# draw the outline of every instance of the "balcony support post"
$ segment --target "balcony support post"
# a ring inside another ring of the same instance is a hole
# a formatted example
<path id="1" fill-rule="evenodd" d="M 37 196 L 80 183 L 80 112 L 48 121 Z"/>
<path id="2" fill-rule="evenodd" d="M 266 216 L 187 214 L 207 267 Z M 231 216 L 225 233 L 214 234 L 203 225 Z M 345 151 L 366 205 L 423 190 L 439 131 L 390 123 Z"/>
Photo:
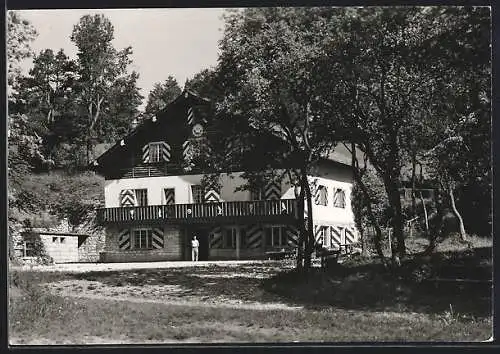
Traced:
<path id="1" fill-rule="evenodd" d="M 236 259 L 239 260 L 240 258 L 240 240 L 241 236 L 240 227 L 238 224 L 237 228 L 236 243 Z"/>

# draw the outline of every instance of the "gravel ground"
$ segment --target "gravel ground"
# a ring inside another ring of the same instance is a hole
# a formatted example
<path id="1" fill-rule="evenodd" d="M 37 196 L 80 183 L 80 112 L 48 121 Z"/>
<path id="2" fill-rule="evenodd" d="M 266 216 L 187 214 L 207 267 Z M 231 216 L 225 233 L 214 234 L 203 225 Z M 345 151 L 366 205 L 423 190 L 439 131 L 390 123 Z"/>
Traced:
<path id="1" fill-rule="evenodd" d="M 30 270 L 34 271 L 79 273 L 97 271 L 114 271 L 140 269 L 161 269 L 170 268 L 193 267 L 203 267 L 216 265 L 227 267 L 249 264 L 260 264 L 267 263 L 264 261 L 251 261 L 202 261 L 198 262 L 184 261 L 152 262 L 120 263 L 74 263 L 56 264 L 48 266 L 32 266 L 28 265 L 22 266 L 10 266 L 10 270 Z"/>

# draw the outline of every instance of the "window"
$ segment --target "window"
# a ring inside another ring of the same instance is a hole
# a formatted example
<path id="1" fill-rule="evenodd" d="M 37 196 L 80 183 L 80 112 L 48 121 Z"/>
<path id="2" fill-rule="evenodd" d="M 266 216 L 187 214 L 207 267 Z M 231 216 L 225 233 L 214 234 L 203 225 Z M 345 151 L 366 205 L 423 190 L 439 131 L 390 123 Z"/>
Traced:
<path id="1" fill-rule="evenodd" d="M 152 230 L 150 229 L 136 229 L 133 231 L 134 241 L 134 248 L 137 249 L 152 249 Z"/>
<path id="2" fill-rule="evenodd" d="M 199 185 L 193 185 L 191 186 L 193 201 L 193 203 L 203 203 L 204 199 L 204 195 L 202 187 Z"/>
<path id="3" fill-rule="evenodd" d="M 237 229 L 232 227 L 230 228 L 224 229 L 223 236 L 223 247 L 226 248 L 236 248 L 236 245 Z"/>
<path id="4" fill-rule="evenodd" d="M 175 204 L 175 189 L 173 188 L 165 188 L 164 191 L 164 204 L 167 205 L 171 205 Z"/>
<path id="5" fill-rule="evenodd" d="M 34 240 L 25 240 L 24 243 L 23 252 L 23 256 L 26 257 L 35 257 L 36 255 L 35 248 L 35 244 Z"/>
<path id="6" fill-rule="evenodd" d="M 65 237 L 61 237 L 60 239 L 60 243 L 65 243 Z"/>
<path id="7" fill-rule="evenodd" d="M 153 163 L 162 161 L 161 160 L 161 143 L 157 142 L 153 142 L 155 143 L 149 143 L 149 162 Z"/>
<path id="8" fill-rule="evenodd" d="M 148 189 L 136 189 L 134 190 L 137 203 L 137 206 L 144 206 L 148 205 L 147 190 Z"/>
<path id="9" fill-rule="evenodd" d="M 272 247 L 279 246 L 284 246 L 287 244 L 285 234 L 283 228 L 279 226 L 274 226 L 270 227 L 265 227 L 264 230 L 265 232 L 266 246 Z"/>
<path id="10" fill-rule="evenodd" d="M 334 193 L 333 202 L 334 207 L 343 208 L 345 208 L 345 192 L 341 189 L 336 189 Z"/>
<path id="11" fill-rule="evenodd" d="M 266 199 L 264 197 L 263 189 L 258 187 L 254 188 L 253 187 L 250 191 L 250 200 L 254 201 L 258 200 L 262 200 Z"/>
<path id="12" fill-rule="evenodd" d="M 52 242 L 55 243 L 58 241 L 58 237 L 52 237 Z"/>
<path id="13" fill-rule="evenodd" d="M 326 206 L 328 203 L 328 194 L 326 186 L 320 185 L 319 184 L 317 192 L 318 194 L 318 203 L 316 204 Z"/>

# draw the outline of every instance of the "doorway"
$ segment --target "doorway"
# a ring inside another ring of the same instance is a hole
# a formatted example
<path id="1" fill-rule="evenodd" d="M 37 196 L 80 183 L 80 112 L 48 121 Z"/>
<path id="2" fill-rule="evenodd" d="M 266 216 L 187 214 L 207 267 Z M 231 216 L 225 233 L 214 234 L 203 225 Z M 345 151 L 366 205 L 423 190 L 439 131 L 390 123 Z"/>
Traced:
<path id="1" fill-rule="evenodd" d="M 207 261 L 209 257 L 209 230 L 202 228 L 189 228 L 187 234 L 187 241 L 188 249 L 186 258 L 191 261 L 191 242 L 192 239 L 195 234 L 199 242 L 199 252 L 198 257 L 199 261 Z"/>

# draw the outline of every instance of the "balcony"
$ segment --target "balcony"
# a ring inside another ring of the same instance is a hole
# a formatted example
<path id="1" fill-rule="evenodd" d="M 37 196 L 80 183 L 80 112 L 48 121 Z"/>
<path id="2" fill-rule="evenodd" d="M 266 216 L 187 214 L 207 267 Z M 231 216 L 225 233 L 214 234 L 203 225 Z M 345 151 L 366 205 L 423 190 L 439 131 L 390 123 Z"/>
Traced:
<path id="1" fill-rule="evenodd" d="M 234 222 L 248 222 L 257 221 L 282 222 L 294 220 L 298 219 L 297 202 L 295 199 L 284 199 L 280 200 L 242 201 L 211 203 L 191 204 L 158 205 L 134 207 L 103 208 L 98 210 L 98 219 L 101 224 L 120 223 L 129 223 L 139 221 L 155 221 L 163 223 L 201 223 Z"/>

